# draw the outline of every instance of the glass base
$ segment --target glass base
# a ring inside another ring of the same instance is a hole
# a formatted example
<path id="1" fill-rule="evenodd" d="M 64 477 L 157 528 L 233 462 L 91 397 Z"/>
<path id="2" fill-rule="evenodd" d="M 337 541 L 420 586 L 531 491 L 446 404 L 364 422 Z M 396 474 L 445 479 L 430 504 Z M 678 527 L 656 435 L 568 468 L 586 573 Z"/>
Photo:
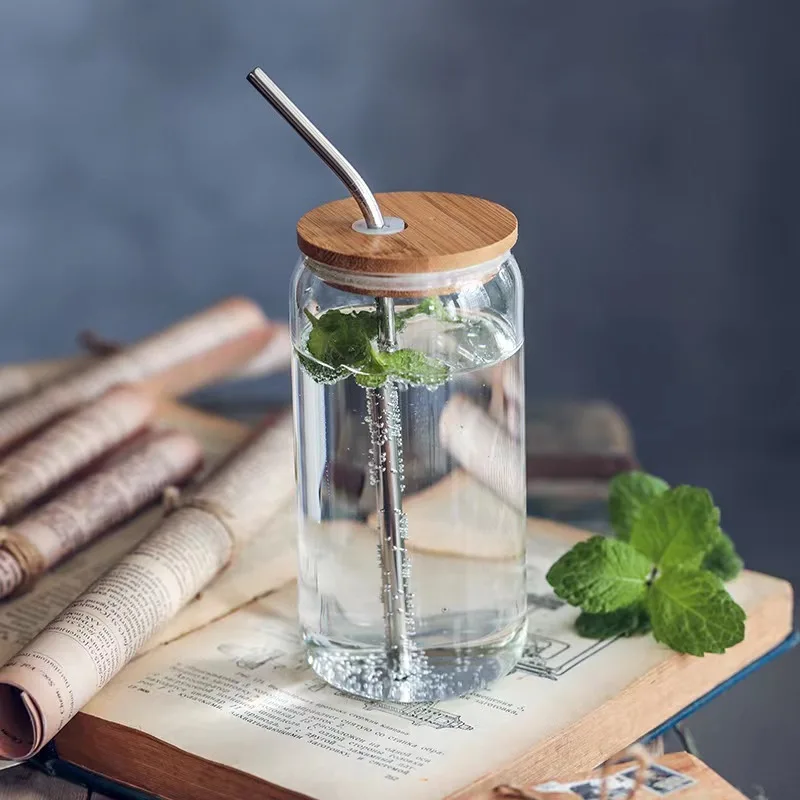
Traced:
<path id="1" fill-rule="evenodd" d="M 510 672 L 521 657 L 526 642 L 527 620 L 523 620 L 513 631 L 469 647 L 421 649 L 412 645 L 404 654 L 382 649 L 357 647 L 329 641 L 322 642 L 311 636 L 305 636 L 305 642 L 310 666 L 318 676 L 337 689 L 364 698 L 406 703 L 444 700 L 482 689 Z"/>

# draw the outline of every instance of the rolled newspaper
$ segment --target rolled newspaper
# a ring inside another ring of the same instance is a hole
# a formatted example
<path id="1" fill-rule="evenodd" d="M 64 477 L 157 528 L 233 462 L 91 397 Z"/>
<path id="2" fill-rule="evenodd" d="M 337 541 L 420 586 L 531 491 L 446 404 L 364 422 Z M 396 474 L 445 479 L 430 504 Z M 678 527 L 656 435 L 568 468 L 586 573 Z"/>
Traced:
<path id="1" fill-rule="evenodd" d="M 184 433 L 171 431 L 154 434 L 106 468 L 85 478 L 24 518 L 0 538 L 0 597 L 5 597 L 23 587 L 27 588 L 36 577 L 97 537 L 123 521 L 160 496 L 166 487 L 184 482 L 202 463 L 202 450 L 196 439 Z"/>
<path id="2" fill-rule="evenodd" d="M 262 433 L 187 498 L 143 543 L 128 555 L 68 607 L 0 670 L 0 756 L 19 760 L 35 754 L 98 690 L 103 687 L 177 611 L 200 592 L 230 561 L 238 547 L 266 525 L 269 519 L 294 494 L 293 442 L 290 420 L 288 415 Z"/>
<path id="3" fill-rule="evenodd" d="M 33 393 L 47 384 L 87 366 L 95 358 L 90 355 L 80 355 L 59 359 L 52 359 L 29 363 L 10 364 L 0 367 L 0 406 L 5 405 L 22 397 Z"/>
<path id="4" fill-rule="evenodd" d="M 60 379 L 106 359 L 124 347 L 115 343 L 108 343 L 86 333 L 80 338 L 84 342 L 92 342 L 92 348 L 88 354 L 61 358 L 0 366 L 0 407 L 29 395 Z M 271 322 L 273 334 L 264 346 L 250 359 L 222 379 L 225 383 L 265 376 L 288 369 L 291 360 L 292 348 L 290 333 L 287 324 Z"/>
<path id="5" fill-rule="evenodd" d="M 212 382 L 242 366 L 262 351 L 280 327 L 270 322 L 254 302 L 233 297 L 116 353 L 92 362 L 85 368 L 56 381 L 28 399 L 24 399 L 0 412 L 0 451 L 7 449 L 54 419 L 79 405 L 95 399 L 114 386 L 125 383 L 141 384 L 147 391 L 159 396 L 178 396 Z"/>
<path id="6" fill-rule="evenodd" d="M 17 449 L 0 462 L 0 521 L 24 508 L 32 501 L 43 495 L 72 475 L 144 428 L 155 412 L 156 402 L 151 396 L 132 387 L 121 386 L 111 390 L 94 402 L 63 418 Z"/>
<path id="7" fill-rule="evenodd" d="M 525 507 L 525 472 L 524 447 L 503 427 L 465 395 L 454 395 L 444 406 L 439 423 L 439 432 L 441 443 L 466 470 L 513 508 L 518 509 Z"/>

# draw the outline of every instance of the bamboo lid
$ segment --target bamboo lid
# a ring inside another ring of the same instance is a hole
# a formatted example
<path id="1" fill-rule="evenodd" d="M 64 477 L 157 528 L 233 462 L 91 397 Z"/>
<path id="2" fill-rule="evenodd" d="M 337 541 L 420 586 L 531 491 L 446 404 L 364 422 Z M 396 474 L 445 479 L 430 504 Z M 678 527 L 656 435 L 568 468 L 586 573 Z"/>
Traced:
<path id="1" fill-rule="evenodd" d="M 352 226 L 363 218 L 357 203 L 351 198 L 334 201 L 315 208 L 300 219 L 297 226 L 298 245 L 301 252 L 313 260 L 340 270 L 378 275 L 394 275 L 442 272 L 480 264 L 500 257 L 512 247 L 517 239 L 517 220 L 509 210 L 488 200 L 464 195 L 429 192 L 396 192 L 375 195 L 385 216 L 402 219 L 406 227 L 393 234 L 362 233 Z"/>

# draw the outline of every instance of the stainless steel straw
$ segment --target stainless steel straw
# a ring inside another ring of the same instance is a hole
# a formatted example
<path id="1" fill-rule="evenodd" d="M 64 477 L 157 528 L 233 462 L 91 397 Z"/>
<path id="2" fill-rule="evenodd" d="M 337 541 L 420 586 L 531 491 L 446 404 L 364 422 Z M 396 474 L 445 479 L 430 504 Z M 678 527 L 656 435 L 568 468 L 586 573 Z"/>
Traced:
<path id="1" fill-rule="evenodd" d="M 386 627 L 386 645 L 394 679 L 408 677 L 411 671 L 411 647 L 409 636 L 412 620 L 412 599 L 408 588 L 409 564 L 405 541 L 405 520 L 402 508 L 400 464 L 400 437 L 396 387 L 390 380 L 381 389 L 369 390 L 371 423 L 373 428 L 373 444 L 379 451 L 374 454 L 377 474 L 376 489 L 381 522 L 380 558 L 383 575 L 382 598 Z M 309 145 L 342 181 L 359 206 L 368 228 L 376 232 L 385 228 L 384 218 L 372 191 L 357 171 L 319 130 L 259 67 L 248 74 L 248 80 Z M 387 297 L 375 297 L 379 324 L 379 347 L 390 351 L 397 348 L 394 301 Z"/>

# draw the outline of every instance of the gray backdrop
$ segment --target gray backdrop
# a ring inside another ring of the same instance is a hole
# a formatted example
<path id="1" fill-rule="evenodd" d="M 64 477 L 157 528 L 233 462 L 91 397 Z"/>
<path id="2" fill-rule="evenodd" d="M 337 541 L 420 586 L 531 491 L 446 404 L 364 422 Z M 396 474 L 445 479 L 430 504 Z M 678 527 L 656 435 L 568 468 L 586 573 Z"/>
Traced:
<path id="1" fill-rule="evenodd" d="M 616 0 L 605 2 L 517 0 L 405 0 L 401 3 L 354 0 L 138 0 L 0 0 L 0 361 L 70 352 L 76 329 L 90 327 L 111 337 L 133 338 L 230 293 L 253 295 L 274 317 L 286 314 L 289 275 L 295 262 L 294 223 L 311 206 L 343 194 L 335 180 L 244 81 L 250 67 L 261 64 L 356 162 L 375 190 L 436 189 L 483 195 L 510 206 L 519 216 L 521 237 L 516 253 L 526 276 L 528 385 L 531 396 L 608 397 L 625 409 L 634 426 L 645 465 L 672 480 L 710 486 L 750 566 L 800 580 L 795 518 L 800 440 L 798 276 L 798 65 L 796 5 L 738 0 Z M 759 781 L 777 798 L 793 796 L 798 655 L 790 655 L 748 680 L 699 714 L 694 724 L 708 761 L 744 789 Z M 289 396 L 284 380 L 257 389 L 265 397 Z"/>

